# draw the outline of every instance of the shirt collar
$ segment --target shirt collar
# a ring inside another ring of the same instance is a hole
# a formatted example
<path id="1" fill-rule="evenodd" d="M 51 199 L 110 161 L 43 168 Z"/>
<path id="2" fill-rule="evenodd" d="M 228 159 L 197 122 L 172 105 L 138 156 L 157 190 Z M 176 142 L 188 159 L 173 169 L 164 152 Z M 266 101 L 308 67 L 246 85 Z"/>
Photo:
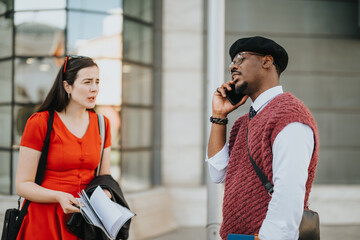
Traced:
<path id="1" fill-rule="evenodd" d="M 254 102 L 251 99 L 251 105 L 254 109 L 257 113 L 258 112 L 264 107 L 274 98 L 280 94 L 284 93 L 283 92 L 283 89 L 281 85 L 280 86 L 276 86 L 269 89 L 259 95 Z"/>

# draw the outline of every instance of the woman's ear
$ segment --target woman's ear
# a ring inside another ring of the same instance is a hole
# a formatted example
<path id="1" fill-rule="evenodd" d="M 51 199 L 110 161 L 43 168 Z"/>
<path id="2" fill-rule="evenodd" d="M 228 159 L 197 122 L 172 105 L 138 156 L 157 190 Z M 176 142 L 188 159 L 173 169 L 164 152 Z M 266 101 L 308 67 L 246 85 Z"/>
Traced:
<path id="1" fill-rule="evenodd" d="M 71 93 L 71 87 L 70 83 L 69 85 L 67 81 L 63 81 L 63 86 L 64 88 L 67 93 Z"/>

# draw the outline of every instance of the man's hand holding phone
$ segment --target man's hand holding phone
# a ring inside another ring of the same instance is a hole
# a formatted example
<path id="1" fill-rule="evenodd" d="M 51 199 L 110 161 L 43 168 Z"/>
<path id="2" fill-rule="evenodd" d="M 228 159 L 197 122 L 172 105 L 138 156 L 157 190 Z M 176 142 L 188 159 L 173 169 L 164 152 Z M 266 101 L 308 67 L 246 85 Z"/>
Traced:
<path id="1" fill-rule="evenodd" d="M 212 103 L 212 115 L 210 121 L 213 123 L 213 119 L 224 121 L 221 123 L 216 124 L 212 124 L 211 129 L 208 146 L 208 158 L 212 157 L 220 151 L 224 146 L 226 142 L 226 125 L 228 121 L 227 116 L 228 114 L 246 102 L 248 96 L 243 96 L 241 100 L 234 106 L 227 98 L 226 91 L 230 91 L 234 90 L 235 92 L 235 87 L 230 86 L 235 83 L 234 79 L 233 81 L 229 81 L 221 85 L 214 93 Z"/>
<path id="2" fill-rule="evenodd" d="M 235 86 L 234 81 L 229 81 L 225 83 L 224 83 L 218 88 L 217 89 L 214 94 L 212 104 L 213 116 L 216 117 L 224 118 L 231 112 L 237 108 L 245 103 L 248 97 L 248 96 L 241 93 L 247 86 L 246 83 L 242 86 L 240 88 L 237 92 L 235 89 Z"/>

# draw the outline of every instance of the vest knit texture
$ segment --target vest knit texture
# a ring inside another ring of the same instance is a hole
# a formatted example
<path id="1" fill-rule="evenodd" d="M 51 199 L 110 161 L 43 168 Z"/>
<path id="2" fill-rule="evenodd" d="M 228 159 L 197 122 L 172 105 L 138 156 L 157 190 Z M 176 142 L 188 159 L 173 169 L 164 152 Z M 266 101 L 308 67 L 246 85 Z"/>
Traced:
<path id="1" fill-rule="evenodd" d="M 309 109 L 298 99 L 290 93 L 283 93 L 273 99 L 249 122 L 249 113 L 236 120 L 230 132 L 229 145 L 230 157 L 226 172 L 225 187 L 223 206 L 223 222 L 220 231 L 221 238 L 225 240 L 229 233 L 245 234 L 252 235 L 259 232 L 262 223 L 265 218 L 269 203 L 271 198 L 253 168 L 251 164 L 247 149 L 246 136 L 247 128 L 249 128 L 248 139 L 250 152 L 255 162 L 271 182 L 273 185 L 272 158 L 273 160 L 272 147 L 275 139 L 279 132 L 287 125 L 294 122 L 299 122 L 307 125 L 313 130 L 315 146 L 308 170 L 308 179 L 306 183 L 306 192 L 304 202 L 304 207 L 306 207 L 314 177 L 318 160 L 319 139 L 317 126 L 313 117 Z M 292 159 L 286 159 L 286 161 L 292 161 Z"/>

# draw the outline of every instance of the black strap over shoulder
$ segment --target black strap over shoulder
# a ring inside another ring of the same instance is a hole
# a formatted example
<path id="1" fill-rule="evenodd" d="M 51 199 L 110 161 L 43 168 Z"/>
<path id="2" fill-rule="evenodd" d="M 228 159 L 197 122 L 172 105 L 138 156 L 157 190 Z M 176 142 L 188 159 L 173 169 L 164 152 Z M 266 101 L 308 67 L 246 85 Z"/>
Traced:
<path id="1" fill-rule="evenodd" d="M 263 184 L 265 188 L 269 194 L 270 195 L 272 194 L 274 190 L 273 191 L 273 186 L 266 176 L 261 170 L 253 159 L 250 153 L 248 143 L 248 128 L 247 130 L 247 134 L 246 138 L 247 144 L 247 148 L 251 163 L 257 175 Z"/>
<path id="2" fill-rule="evenodd" d="M 35 181 L 38 185 L 41 185 L 45 172 L 46 165 L 47 161 L 48 152 L 50 140 L 50 136 L 52 129 L 54 117 L 54 110 L 48 110 L 49 114 L 49 116 L 47 126 L 47 131 L 46 136 L 44 142 L 44 144 L 40 158 L 37 170 Z M 23 220 L 23 219 L 27 212 L 27 210 L 31 201 L 27 200 L 25 200 L 25 202 L 19 214 L 17 221 L 19 229 Z"/>
<path id="3" fill-rule="evenodd" d="M 47 126 L 47 131 L 46 136 L 44 142 L 44 144 L 39 162 L 36 175 L 35 182 L 36 183 L 39 185 L 42 183 L 45 172 L 47 160 L 48 150 L 49 150 L 50 136 L 52 129 L 54 117 L 54 110 L 49 110 L 49 116 Z"/>

